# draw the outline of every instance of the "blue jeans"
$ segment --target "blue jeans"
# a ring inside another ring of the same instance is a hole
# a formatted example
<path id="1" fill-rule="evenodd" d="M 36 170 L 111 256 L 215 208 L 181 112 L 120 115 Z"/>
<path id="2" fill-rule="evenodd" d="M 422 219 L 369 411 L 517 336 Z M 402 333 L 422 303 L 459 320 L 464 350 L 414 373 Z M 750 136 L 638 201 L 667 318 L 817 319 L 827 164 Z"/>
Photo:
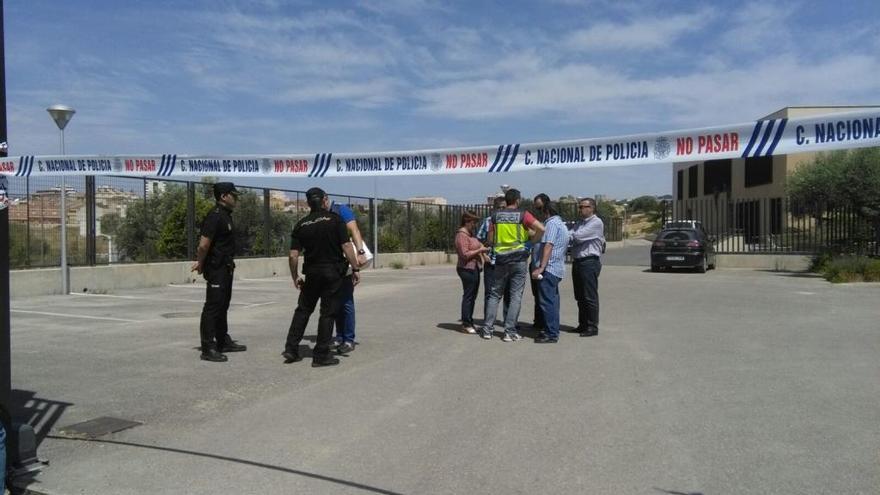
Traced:
<path id="1" fill-rule="evenodd" d="M 4 490 L 5 486 L 6 462 L 6 432 L 3 425 L 2 421 L 0 421 L 0 494 L 2 494 Z"/>
<path id="2" fill-rule="evenodd" d="M 354 288 L 353 281 L 351 276 L 346 276 L 343 280 L 341 290 L 342 304 L 341 309 L 335 320 L 336 336 L 339 341 L 355 343 L 355 319 Z"/>
<path id="3" fill-rule="evenodd" d="M 468 326 L 474 326 L 473 315 L 476 298 L 479 291 L 480 279 L 480 274 L 479 270 L 470 270 L 458 267 L 457 272 L 461 280 L 463 289 L 463 293 L 461 305 L 461 320 L 463 325 Z"/>
<path id="4" fill-rule="evenodd" d="M 550 273 L 545 271 L 542 279 L 538 281 L 539 301 L 545 325 L 545 330 L 548 336 L 552 338 L 558 338 L 560 330 L 560 299 L 558 287 L 561 279 Z"/>
<path id="5" fill-rule="evenodd" d="M 510 304 L 504 319 L 504 327 L 506 332 L 515 332 L 519 316 L 524 289 L 528 275 L 528 265 L 526 261 L 495 265 L 491 286 L 487 288 L 489 295 L 485 311 L 484 326 L 485 330 L 492 332 L 498 307 L 501 302 L 505 292 L 509 290 Z"/>

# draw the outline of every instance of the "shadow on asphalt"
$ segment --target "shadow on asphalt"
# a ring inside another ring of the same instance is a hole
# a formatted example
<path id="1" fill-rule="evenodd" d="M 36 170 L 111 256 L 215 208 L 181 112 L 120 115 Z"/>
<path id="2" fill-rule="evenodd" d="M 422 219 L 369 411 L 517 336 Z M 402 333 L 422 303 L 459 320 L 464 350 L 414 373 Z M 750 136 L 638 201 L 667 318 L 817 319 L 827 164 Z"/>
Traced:
<path id="1" fill-rule="evenodd" d="M 208 458 L 240 464 L 307 477 L 375 493 L 390 495 L 403 495 L 396 492 L 355 482 L 294 469 L 243 459 L 201 452 L 165 447 L 110 440 L 90 439 L 78 439 L 50 435 L 46 437 L 55 440 L 78 441 L 119 445 L 201 457 Z"/>
<path id="2" fill-rule="evenodd" d="M 658 272 L 654 272 L 649 268 L 641 271 L 644 273 L 671 274 L 682 274 L 705 275 L 715 270 L 713 268 L 706 273 L 699 273 L 694 270 L 690 268 L 665 268 Z"/>
<path id="3" fill-rule="evenodd" d="M 36 392 L 24 390 L 12 389 L 10 396 L 10 407 L 12 416 L 15 421 L 33 426 L 38 448 L 61 417 L 67 408 L 75 404 L 37 397 Z"/>
<path id="4" fill-rule="evenodd" d="M 671 495 L 703 495 L 703 493 L 701 492 L 683 492 L 671 490 L 667 490 L 656 487 L 654 487 L 655 490 L 660 492 L 663 493 Z"/>
<path id="5" fill-rule="evenodd" d="M 539 332 L 533 328 L 531 324 L 520 321 L 517 326 L 521 335 L 526 338 L 533 339 L 537 336 Z M 461 323 L 438 323 L 436 328 L 461 333 Z M 576 327 L 568 325 L 560 325 L 560 333 L 575 333 L 578 331 Z M 496 329 L 493 333 L 494 336 L 499 338 L 503 336 L 503 330 Z"/>
<path id="6" fill-rule="evenodd" d="M 810 272 L 788 272 L 773 270 L 766 269 L 764 270 L 755 270 L 758 271 L 775 274 L 775 275 L 780 276 L 792 278 L 802 278 L 825 279 L 821 274 Z"/>

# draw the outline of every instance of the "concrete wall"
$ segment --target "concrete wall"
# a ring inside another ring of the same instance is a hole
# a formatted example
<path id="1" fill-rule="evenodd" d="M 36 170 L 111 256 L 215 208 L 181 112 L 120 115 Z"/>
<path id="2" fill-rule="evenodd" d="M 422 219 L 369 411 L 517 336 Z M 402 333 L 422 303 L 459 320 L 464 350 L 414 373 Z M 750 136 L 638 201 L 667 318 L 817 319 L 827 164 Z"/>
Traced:
<path id="1" fill-rule="evenodd" d="M 797 272 L 808 271 L 811 263 L 812 257 L 807 255 L 768 255 L 764 254 L 760 255 L 742 254 L 718 254 L 716 258 L 716 268 L 742 268 L 758 270 L 769 270 L 791 272 Z"/>
<path id="2" fill-rule="evenodd" d="M 71 268 L 70 280 L 71 292 L 111 293 L 115 290 L 190 283 L 201 280 L 201 276 L 190 271 L 191 262 L 176 262 L 137 264 L 124 264 L 105 266 Z M 807 271 L 812 257 L 803 255 L 719 255 L 716 260 L 718 268 L 738 268 L 785 271 Z M 45 269 L 12 270 L 10 283 L 12 298 L 38 295 L 61 294 L 60 268 Z M 235 279 L 246 278 L 289 277 L 287 257 L 238 259 Z M 377 268 L 392 268 L 392 263 L 399 262 L 405 267 L 454 263 L 454 256 L 441 252 L 425 252 L 421 253 L 402 253 L 380 254 L 377 258 Z"/>
<path id="3" fill-rule="evenodd" d="M 140 264 L 119 264 L 106 266 L 84 267 L 74 267 L 70 269 L 70 291 L 75 292 L 109 293 L 114 290 L 190 283 L 201 280 L 201 276 L 190 271 L 191 261 Z M 61 273 L 60 268 L 12 270 L 10 274 L 10 290 L 13 298 L 37 295 L 61 294 Z M 236 260 L 235 278 L 263 278 L 275 276 L 289 277 L 288 257 L 277 257 L 275 258 L 257 258 Z M 415 266 L 448 263 L 449 256 L 443 252 L 427 252 L 423 253 L 406 253 L 380 254 L 377 259 L 377 268 L 389 268 L 393 262 L 400 262 L 405 266 Z"/>

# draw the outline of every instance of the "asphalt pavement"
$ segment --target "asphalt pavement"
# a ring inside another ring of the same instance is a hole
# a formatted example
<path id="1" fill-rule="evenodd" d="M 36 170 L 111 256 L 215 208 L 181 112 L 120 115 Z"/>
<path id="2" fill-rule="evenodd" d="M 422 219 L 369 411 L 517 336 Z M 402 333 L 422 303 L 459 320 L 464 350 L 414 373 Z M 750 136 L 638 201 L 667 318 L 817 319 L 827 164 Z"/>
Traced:
<path id="1" fill-rule="evenodd" d="M 644 267 L 605 265 L 600 278 L 601 334 L 586 339 L 567 332 L 556 345 L 484 340 L 456 331 L 461 287 L 452 265 L 368 271 L 356 292 L 359 347 L 334 368 L 310 368 L 309 360 L 285 366 L 280 355 L 297 294 L 286 277 L 236 281 L 230 315 L 231 334 L 249 347 L 247 352 L 230 354 L 226 364 L 198 360 L 198 320 L 204 285 L 180 285 L 103 294 L 17 298 L 12 301 L 13 383 L 19 414 L 38 426 L 40 455 L 51 463 L 28 484 L 35 492 L 51 494 L 214 494 L 218 493 L 409 494 L 779 494 L 880 492 L 880 330 L 877 307 L 880 284 L 833 285 L 812 276 L 741 270 L 717 270 L 706 273 L 651 273 Z M 67 426 L 104 416 L 142 423 L 132 428 L 84 441 L 63 432 Z M 577 322 L 569 277 L 561 284 L 563 324 L 569 328 Z M 527 293 L 520 318 L 528 336 L 533 298 Z M 306 334 L 314 336 L 315 317 Z"/>

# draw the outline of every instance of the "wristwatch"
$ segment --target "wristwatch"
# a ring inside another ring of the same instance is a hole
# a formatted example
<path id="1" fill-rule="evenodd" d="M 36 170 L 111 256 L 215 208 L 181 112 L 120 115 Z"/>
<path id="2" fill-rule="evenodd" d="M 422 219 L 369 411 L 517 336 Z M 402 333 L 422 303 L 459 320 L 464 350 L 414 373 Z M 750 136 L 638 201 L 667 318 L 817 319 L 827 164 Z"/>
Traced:
<path id="1" fill-rule="evenodd" d="M 352 272 L 355 273 L 353 272 L 358 272 L 361 270 L 358 268 L 352 268 Z"/>

